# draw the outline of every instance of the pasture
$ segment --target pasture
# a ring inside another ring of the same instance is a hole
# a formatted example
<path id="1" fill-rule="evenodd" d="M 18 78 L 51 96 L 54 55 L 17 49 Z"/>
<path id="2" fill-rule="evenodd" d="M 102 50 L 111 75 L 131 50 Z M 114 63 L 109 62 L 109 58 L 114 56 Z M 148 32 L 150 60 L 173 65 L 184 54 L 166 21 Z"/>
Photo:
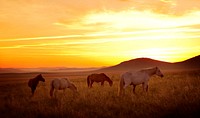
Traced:
<path id="1" fill-rule="evenodd" d="M 136 86 L 136 94 L 132 94 L 132 86 L 127 87 L 124 97 L 119 97 L 117 96 L 119 81 L 120 77 L 118 76 L 122 73 L 106 73 L 113 81 L 113 85 L 111 88 L 107 82 L 105 82 L 103 87 L 100 86 L 100 83 L 94 83 L 93 88 L 89 89 L 87 86 L 86 78 L 90 73 L 41 73 L 45 79 L 45 83 L 40 82 L 35 92 L 34 97 L 30 97 L 31 95 L 31 91 L 27 84 L 29 79 L 34 77 L 39 73 L 15 74 L 0 74 L 0 117 L 4 118 L 8 117 L 26 117 L 30 118 L 41 117 L 52 117 L 85 118 L 124 118 L 128 117 L 141 118 L 158 118 L 162 117 L 166 118 L 177 117 L 200 117 L 200 71 L 192 71 L 190 72 L 176 72 L 164 73 L 165 76 L 162 78 L 156 76 L 152 76 L 150 80 L 148 93 L 142 92 L 142 85 Z M 79 94 L 75 94 L 71 91 L 69 89 L 65 91 L 64 96 L 62 91 L 57 93 L 57 98 L 51 98 L 49 94 L 50 88 L 50 81 L 54 78 L 58 78 L 60 77 L 67 77 L 71 82 L 75 84 L 78 89 Z"/>

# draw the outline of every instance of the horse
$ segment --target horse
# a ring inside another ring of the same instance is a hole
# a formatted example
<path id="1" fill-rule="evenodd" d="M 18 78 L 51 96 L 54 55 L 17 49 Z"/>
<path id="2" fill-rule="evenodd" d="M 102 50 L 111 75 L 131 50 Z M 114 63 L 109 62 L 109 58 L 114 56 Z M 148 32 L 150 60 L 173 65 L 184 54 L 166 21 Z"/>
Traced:
<path id="1" fill-rule="evenodd" d="M 143 90 L 144 91 L 148 92 L 148 82 L 151 76 L 156 75 L 162 77 L 164 76 L 158 67 L 151 67 L 153 68 L 144 69 L 134 72 L 133 71 L 127 72 L 125 72 L 125 73 L 121 75 L 120 83 L 119 84 L 118 95 L 124 94 L 125 88 L 130 85 L 133 85 L 133 93 L 135 93 L 136 84 L 137 85 L 142 84 Z"/>
<path id="2" fill-rule="evenodd" d="M 77 92 L 77 87 L 66 78 L 63 78 L 59 79 L 55 79 L 50 82 L 50 96 L 53 97 L 54 88 L 56 91 L 55 92 L 58 90 L 63 90 L 63 93 L 67 87 L 68 88 L 73 91 L 76 92 Z"/>
<path id="3" fill-rule="evenodd" d="M 94 82 L 98 82 L 96 83 L 101 82 L 101 86 L 102 86 L 104 85 L 104 81 L 107 81 L 111 87 L 113 85 L 113 81 L 106 75 L 103 73 L 99 73 L 101 74 L 92 74 L 87 77 L 87 84 L 89 88 L 91 88 L 93 83 Z"/>
<path id="4" fill-rule="evenodd" d="M 29 80 L 28 83 L 29 88 L 30 87 L 32 92 L 32 96 L 33 96 L 37 86 L 39 82 L 40 81 L 45 82 L 45 80 L 41 74 L 38 75 L 34 78 Z"/>

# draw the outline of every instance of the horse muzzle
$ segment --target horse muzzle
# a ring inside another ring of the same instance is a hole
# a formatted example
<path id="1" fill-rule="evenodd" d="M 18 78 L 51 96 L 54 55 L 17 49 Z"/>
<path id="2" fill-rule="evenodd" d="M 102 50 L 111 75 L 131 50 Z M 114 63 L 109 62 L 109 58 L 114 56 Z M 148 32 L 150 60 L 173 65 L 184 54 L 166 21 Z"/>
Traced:
<path id="1" fill-rule="evenodd" d="M 163 74 L 159 77 L 163 78 L 165 76 Z"/>

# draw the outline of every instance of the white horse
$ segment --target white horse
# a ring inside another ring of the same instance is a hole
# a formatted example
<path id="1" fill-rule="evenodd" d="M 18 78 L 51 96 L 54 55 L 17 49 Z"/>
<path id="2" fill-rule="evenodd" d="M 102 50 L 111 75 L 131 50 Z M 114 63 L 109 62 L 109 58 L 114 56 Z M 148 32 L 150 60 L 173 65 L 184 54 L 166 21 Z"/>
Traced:
<path id="1" fill-rule="evenodd" d="M 123 74 L 122 74 L 120 82 L 120 85 L 118 91 L 118 95 L 124 94 L 125 88 L 130 85 L 133 85 L 133 93 L 135 93 L 135 89 L 136 85 L 142 84 L 143 86 L 143 91 L 147 90 L 146 91 L 147 93 L 148 89 L 148 82 L 151 76 L 155 74 L 161 77 L 163 77 L 164 76 L 158 67 L 152 67 L 154 68 L 145 69 L 139 70 L 141 71 L 131 72 L 127 72 Z"/>
<path id="2" fill-rule="evenodd" d="M 51 81 L 50 86 L 51 90 L 50 88 L 50 96 L 53 97 L 54 88 L 56 91 L 55 92 L 58 90 L 63 90 L 63 93 L 67 87 L 68 88 L 75 92 L 77 92 L 77 89 L 75 85 L 70 82 L 67 78 L 63 79 L 64 78 L 60 79 L 55 79 Z"/>

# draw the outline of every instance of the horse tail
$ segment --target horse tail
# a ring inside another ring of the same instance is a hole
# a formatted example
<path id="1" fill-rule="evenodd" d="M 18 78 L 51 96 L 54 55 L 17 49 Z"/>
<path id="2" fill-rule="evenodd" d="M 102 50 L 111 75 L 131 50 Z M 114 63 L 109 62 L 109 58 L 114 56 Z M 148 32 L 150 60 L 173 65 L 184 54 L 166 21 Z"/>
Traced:
<path id="1" fill-rule="evenodd" d="M 88 76 L 87 79 L 87 84 L 89 88 L 90 82 L 90 76 Z"/>
<path id="2" fill-rule="evenodd" d="M 53 94 L 54 88 L 53 84 L 54 80 L 52 80 L 50 84 L 50 95 L 52 98 Z"/>
<path id="3" fill-rule="evenodd" d="M 123 89 L 125 82 L 124 84 L 124 79 L 122 75 L 121 77 L 118 90 L 118 96 L 120 96 L 121 95 L 124 88 Z"/>

